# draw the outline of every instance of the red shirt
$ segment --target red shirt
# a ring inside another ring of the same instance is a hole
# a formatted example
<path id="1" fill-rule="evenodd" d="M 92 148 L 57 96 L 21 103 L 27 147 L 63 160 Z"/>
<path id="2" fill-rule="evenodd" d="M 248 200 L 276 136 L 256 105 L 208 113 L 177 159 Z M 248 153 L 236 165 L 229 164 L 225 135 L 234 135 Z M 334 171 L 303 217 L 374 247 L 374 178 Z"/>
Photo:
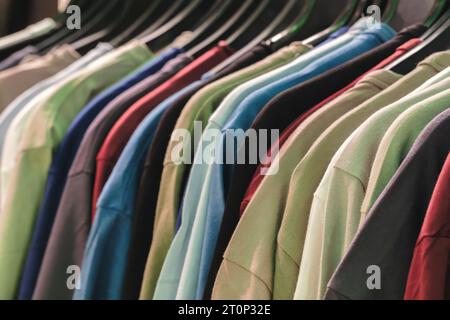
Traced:
<path id="1" fill-rule="evenodd" d="M 103 188 L 122 152 L 133 133 L 142 121 L 152 110 L 169 97 L 190 84 L 200 79 L 204 74 L 229 57 L 233 52 L 223 41 L 220 44 L 207 52 L 184 68 L 169 80 L 139 100 L 126 111 L 113 127 L 104 142 L 96 158 L 96 174 L 94 184 L 92 210 L 92 217 L 95 217 L 96 204 Z"/>
<path id="2" fill-rule="evenodd" d="M 307 119 L 314 113 L 355 86 L 359 81 L 369 73 L 384 68 L 399 58 L 422 42 L 421 38 L 416 38 L 408 41 L 402 45 L 390 56 L 381 62 L 373 68 L 355 80 L 350 84 L 321 102 L 308 111 L 304 113 L 298 118 L 285 130 L 283 132 L 279 139 L 278 144 L 280 149 L 295 130 Z M 257 170 L 250 184 L 241 206 L 240 211 L 241 215 L 243 214 L 247 206 L 264 178 L 261 172 L 267 172 L 267 170 L 261 170 L 264 168 L 268 169 L 271 165 L 270 161 L 264 161 Z M 271 149 L 266 157 L 269 159 L 273 152 Z"/>
<path id="3" fill-rule="evenodd" d="M 439 178 L 429 205 L 421 231 L 414 250 L 413 258 L 410 269 L 404 299 L 409 300 L 446 300 L 450 299 L 450 153 L 439 177 Z"/>

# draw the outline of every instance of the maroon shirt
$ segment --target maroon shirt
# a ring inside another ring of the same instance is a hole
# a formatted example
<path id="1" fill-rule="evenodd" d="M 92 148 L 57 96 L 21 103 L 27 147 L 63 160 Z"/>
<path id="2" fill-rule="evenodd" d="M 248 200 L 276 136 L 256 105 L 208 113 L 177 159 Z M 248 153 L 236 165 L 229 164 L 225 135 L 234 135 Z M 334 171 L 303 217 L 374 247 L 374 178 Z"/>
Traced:
<path id="1" fill-rule="evenodd" d="M 194 61 L 179 72 L 169 80 L 156 89 L 150 92 L 128 109 L 116 123 L 110 132 L 97 156 L 97 166 L 92 201 L 92 215 L 94 218 L 95 212 L 96 204 L 101 192 L 124 148 L 135 130 L 146 116 L 151 111 L 166 99 L 193 82 L 200 79 L 202 75 L 232 55 L 233 51 L 223 41 L 219 45 L 213 48 Z"/>
<path id="2" fill-rule="evenodd" d="M 414 254 L 410 269 L 405 295 L 405 300 L 446 300 L 450 299 L 450 152 L 440 175 L 436 186 L 418 239 L 414 250 Z"/>

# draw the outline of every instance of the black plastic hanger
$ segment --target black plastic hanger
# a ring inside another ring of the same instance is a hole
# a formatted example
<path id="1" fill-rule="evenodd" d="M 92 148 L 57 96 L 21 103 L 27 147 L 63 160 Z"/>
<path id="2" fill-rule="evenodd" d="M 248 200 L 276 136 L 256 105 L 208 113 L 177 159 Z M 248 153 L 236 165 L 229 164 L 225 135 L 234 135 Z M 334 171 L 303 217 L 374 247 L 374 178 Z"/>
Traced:
<path id="1" fill-rule="evenodd" d="M 35 46 L 41 52 L 46 52 L 50 49 L 59 44 L 63 43 L 67 43 L 66 38 L 74 34 L 82 35 L 86 34 L 95 28 L 99 23 L 99 11 L 101 18 L 107 18 L 108 9 L 112 7 L 115 3 L 114 1 L 99 1 L 94 3 L 87 9 L 82 8 L 82 22 L 83 24 L 81 30 L 70 30 L 64 25 L 61 31 L 60 31 L 51 37 L 40 43 Z M 108 4 L 105 6 L 106 2 Z M 103 12 L 105 14 L 100 14 Z"/>
<path id="2" fill-rule="evenodd" d="M 206 39 L 187 52 L 187 54 L 195 57 L 200 55 L 207 50 L 212 46 L 216 44 L 218 40 L 227 38 L 238 28 L 245 22 L 247 17 L 252 13 L 252 9 L 255 2 L 254 0 L 247 0 L 241 3 L 240 7 L 236 4 L 238 10 L 219 27 L 216 32 L 211 35 Z"/>
<path id="3" fill-rule="evenodd" d="M 271 1 L 260 1 L 252 16 L 250 16 L 244 24 L 229 37 L 226 41 L 231 48 L 242 49 L 250 43 L 253 43 L 255 37 L 261 38 L 261 35 L 264 34 L 263 40 L 274 33 L 275 28 L 280 25 L 280 19 L 282 22 L 287 15 L 287 10 L 294 7 L 295 2 L 291 1 L 273 2 Z M 275 27 L 274 25 L 273 20 L 277 21 Z"/>
<path id="4" fill-rule="evenodd" d="M 225 19 L 229 18 L 236 9 L 236 7 L 239 8 L 233 0 L 219 0 L 215 2 L 206 15 L 206 20 L 201 22 L 194 30 L 189 40 L 182 48 L 186 51 L 191 49 L 204 40 L 211 34 L 219 27 L 223 24 Z"/>
<path id="5" fill-rule="evenodd" d="M 149 35 L 157 29 L 162 26 L 175 16 L 185 8 L 188 3 L 183 0 L 176 0 L 174 1 L 163 1 L 157 11 L 155 19 L 151 26 L 149 26 L 142 31 L 135 37 L 138 39 L 142 39 Z"/>
<path id="6" fill-rule="evenodd" d="M 204 16 L 204 14 L 212 4 L 209 0 L 191 0 L 186 8 L 183 9 L 179 14 L 174 17 L 167 23 L 159 28 L 154 32 L 143 39 L 143 40 L 151 50 L 156 51 L 156 52 L 168 46 L 172 42 L 174 38 L 192 27 L 200 19 Z"/>
<path id="7" fill-rule="evenodd" d="M 418 63 L 434 53 L 450 49 L 450 11 L 447 11 L 443 17 L 447 20 L 432 34 L 421 44 L 415 48 L 405 56 L 399 59 L 386 68 L 400 74 L 406 74 L 415 68 Z"/>
<path id="8" fill-rule="evenodd" d="M 109 42 L 114 46 L 119 46 L 124 43 L 130 40 L 133 36 L 137 32 L 142 29 L 142 26 L 147 26 L 154 13 L 157 9 L 159 5 L 163 0 L 155 0 L 148 2 L 138 2 L 138 6 L 141 5 L 137 10 L 142 10 L 142 14 L 138 17 L 134 23 L 133 23 L 126 29 L 120 34 Z"/>
<path id="9" fill-rule="evenodd" d="M 328 22 L 328 27 L 322 31 L 304 40 L 304 43 L 312 45 L 317 45 L 326 40 L 329 36 L 340 28 L 348 24 L 350 20 L 353 16 L 358 4 L 358 0 L 351 0 L 344 3 L 340 1 L 334 1 L 336 7 L 328 12 L 334 13 L 334 19 L 331 23 L 331 26 Z M 324 8 L 327 6 L 323 3 L 321 7 Z M 337 7 L 337 3 L 341 3 L 339 7 Z M 322 16 L 324 13 L 322 11 Z M 333 19 L 333 17 L 329 18 Z"/>
<path id="10" fill-rule="evenodd" d="M 301 6 L 296 17 L 292 20 L 288 27 L 274 36 L 270 39 L 266 41 L 266 45 L 271 46 L 275 49 L 275 47 L 281 47 L 290 42 L 288 38 L 293 36 L 299 32 L 309 18 L 313 9 L 315 5 L 315 0 L 306 0 L 301 3 Z"/>
<path id="11" fill-rule="evenodd" d="M 89 36 L 78 40 L 72 44 L 75 50 L 76 50 L 82 54 L 86 53 L 92 49 L 100 42 L 109 42 L 122 32 L 126 28 L 131 24 L 139 17 L 139 12 L 137 12 L 134 2 L 129 0 L 125 1 L 119 1 L 119 6 L 114 8 L 112 11 L 119 15 L 108 25 L 103 29 L 94 34 L 92 34 Z"/>
<path id="12" fill-rule="evenodd" d="M 270 46 L 273 50 L 277 50 L 295 41 L 305 40 L 310 44 L 318 44 L 339 28 L 345 25 L 352 17 L 358 2 L 357 0 L 345 1 L 310 0 L 306 0 L 299 19 L 294 24 L 292 27 L 277 35 L 265 43 Z"/>
<path id="13" fill-rule="evenodd" d="M 233 48 L 240 49 L 234 55 L 215 67 L 212 71 L 214 73 L 220 72 L 224 68 L 238 59 L 244 54 L 260 43 L 264 40 L 277 33 L 284 20 L 295 5 L 295 1 L 283 1 L 283 6 L 276 11 L 275 7 L 270 6 L 270 4 L 275 5 L 269 1 L 260 1 L 258 6 L 252 16 L 248 18 L 245 24 L 226 40 L 226 43 Z M 264 25 L 264 27 L 261 32 L 261 25 Z M 279 12 L 274 16 L 271 14 Z M 269 20 L 270 24 L 266 24 Z"/>

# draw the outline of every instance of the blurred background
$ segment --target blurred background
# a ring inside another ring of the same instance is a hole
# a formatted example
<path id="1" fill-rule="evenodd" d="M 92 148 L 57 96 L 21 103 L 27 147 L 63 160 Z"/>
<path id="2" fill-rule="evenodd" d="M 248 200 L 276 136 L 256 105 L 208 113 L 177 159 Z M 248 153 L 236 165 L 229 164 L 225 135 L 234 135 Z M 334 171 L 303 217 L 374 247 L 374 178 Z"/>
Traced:
<path id="1" fill-rule="evenodd" d="M 53 16 L 60 8 L 64 8 L 67 4 L 68 0 L 0 0 L 0 36 L 12 33 L 22 29 L 29 25 L 46 17 Z"/>

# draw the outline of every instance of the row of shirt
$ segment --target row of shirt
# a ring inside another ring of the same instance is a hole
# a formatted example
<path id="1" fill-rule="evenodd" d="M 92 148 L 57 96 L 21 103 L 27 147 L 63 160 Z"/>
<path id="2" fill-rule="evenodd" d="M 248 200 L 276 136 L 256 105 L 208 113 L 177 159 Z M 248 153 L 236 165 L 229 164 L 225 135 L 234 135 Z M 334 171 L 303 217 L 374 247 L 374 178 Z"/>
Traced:
<path id="1" fill-rule="evenodd" d="M 274 52 L 270 46 L 261 43 L 218 72 L 215 68 L 237 52 L 223 41 L 196 59 L 174 45 L 157 54 L 137 40 L 118 48 L 104 42 L 82 57 L 69 45 L 58 46 L 42 57 L 27 48 L 0 63 L 0 299 L 308 299 L 407 299 L 448 298 L 448 227 L 449 150 L 450 51 L 435 52 L 405 76 L 386 67 L 419 45 L 426 26 L 414 25 L 397 33 L 386 24 L 374 27 L 363 18 L 351 27 L 343 27 L 316 48 L 298 41 Z M 228 144 L 230 130 L 279 131 L 279 138 L 266 140 L 261 136 Z M 374 266 L 380 269 L 382 289 L 374 290 L 367 286 L 368 270 Z M 250 143 L 265 151 L 259 164 L 249 161 Z M 43 21 L 32 30 L 48 28 Z M 227 163 L 242 156 L 247 161 Z M 196 136 L 198 123 L 205 130 Z"/>

